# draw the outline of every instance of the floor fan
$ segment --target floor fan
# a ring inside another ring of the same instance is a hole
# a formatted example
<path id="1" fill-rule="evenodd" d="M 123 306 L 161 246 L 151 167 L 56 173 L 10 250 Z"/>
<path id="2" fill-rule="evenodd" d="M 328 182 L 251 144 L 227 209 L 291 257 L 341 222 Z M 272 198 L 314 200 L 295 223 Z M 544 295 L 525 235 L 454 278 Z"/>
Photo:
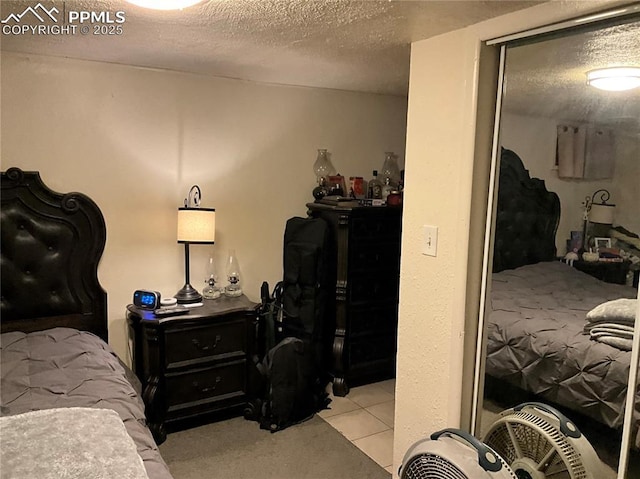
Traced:
<path id="1" fill-rule="evenodd" d="M 456 429 L 445 429 L 413 444 L 406 453 L 399 471 L 399 479 L 602 479 L 603 475 L 601 462 L 592 446 L 573 423 L 557 410 L 542 403 L 524 403 L 501 413 L 499 418 L 492 424 L 482 441 L 463 431 Z"/>
<path id="2" fill-rule="evenodd" d="M 415 443 L 406 453 L 399 471 L 399 478 L 404 479 L 517 479 L 510 468 L 495 451 L 470 434 L 457 429 L 445 429 L 433 434 L 429 437 Z"/>
<path id="3" fill-rule="evenodd" d="M 599 479 L 603 477 L 602 464 L 591 444 L 572 422 L 556 409 L 541 403 L 524 403 L 501 413 L 499 418 L 494 422 L 482 440 L 500 455 L 513 471 L 517 479 Z"/>

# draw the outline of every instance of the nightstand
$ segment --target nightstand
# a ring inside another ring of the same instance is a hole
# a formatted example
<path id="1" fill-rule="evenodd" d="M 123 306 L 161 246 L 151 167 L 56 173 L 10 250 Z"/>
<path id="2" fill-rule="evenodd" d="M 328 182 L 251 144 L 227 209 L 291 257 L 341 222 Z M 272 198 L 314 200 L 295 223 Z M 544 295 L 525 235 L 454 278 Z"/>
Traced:
<path id="1" fill-rule="evenodd" d="M 573 267 L 579 270 L 608 283 L 625 284 L 630 265 L 629 261 L 616 262 L 594 261 L 591 262 L 578 260 L 573 262 Z"/>
<path id="2" fill-rule="evenodd" d="M 143 397 L 148 424 L 158 445 L 165 440 L 168 426 L 196 419 L 201 420 L 215 413 L 250 414 L 252 407 L 251 397 L 255 374 L 251 359 L 256 350 L 257 315 L 256 304 L 242 296 L 238 298 L 221 297 L 215 300 L 204 300 L 204 306 L 192 308 L 189 314 L 170 317 L 156 318 L 152 311 L 141 310 L 132 305 L 127 306 L 127 318 L 133 343 L 133 368 L 143 386 Z"/>

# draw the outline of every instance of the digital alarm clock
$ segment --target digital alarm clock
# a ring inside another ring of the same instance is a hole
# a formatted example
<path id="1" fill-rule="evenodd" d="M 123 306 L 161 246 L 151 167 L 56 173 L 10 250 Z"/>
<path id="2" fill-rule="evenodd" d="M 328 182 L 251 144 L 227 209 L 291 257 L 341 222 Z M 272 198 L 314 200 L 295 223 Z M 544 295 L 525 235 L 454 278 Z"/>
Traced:
<path id="1" fill-rule="evenodd" d="M 135 306 L 142 309 L 151 310 L 155 310 L 161 307 L 161 295 L 158 291 L 144 290 L 135 290 L 133 297 L 133 302 Z"/>

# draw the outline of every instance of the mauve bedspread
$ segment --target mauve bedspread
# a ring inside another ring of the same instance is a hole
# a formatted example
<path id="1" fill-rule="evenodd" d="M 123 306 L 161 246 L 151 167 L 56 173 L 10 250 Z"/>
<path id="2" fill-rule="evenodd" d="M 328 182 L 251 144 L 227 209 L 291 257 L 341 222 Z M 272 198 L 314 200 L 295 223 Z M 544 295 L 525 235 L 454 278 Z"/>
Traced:
<path id="1" fill-rule="evenodd" d="M 38 410 L 67 407 L 86 407 L 112 409 L 119 414 L 136 445 L 150 479 L 171 479 L 171 475 L 159 452 L 150 432 L 145 426 L 144 405 L 138 393 L 128 380 L 126 371 L 111 348 L 94 334 L 66 328 L 57 328 L 27 334 L 20 332 L 3 333 L 0 338 L 1 376 L 0 410 L 3 416 Z"/>
<path id="2" fill-rule="evenodd" d="M 593 340 L 583 333 L 587 312 L 601 303 L 622 297 L 635 298 L 638 291 L 630 287 L 602 282 L 559 261 L 539 263 L 497 273 L 492 276 L 491 309 L 487 326 L 488 333 L 486 373 L 548 400 L 583 413 L 613 428 L 621 428 L 623 421 L 625 400 L 631 353 Z M 635 423 L 640 422 L 640 393 L 636 392 Z"/>

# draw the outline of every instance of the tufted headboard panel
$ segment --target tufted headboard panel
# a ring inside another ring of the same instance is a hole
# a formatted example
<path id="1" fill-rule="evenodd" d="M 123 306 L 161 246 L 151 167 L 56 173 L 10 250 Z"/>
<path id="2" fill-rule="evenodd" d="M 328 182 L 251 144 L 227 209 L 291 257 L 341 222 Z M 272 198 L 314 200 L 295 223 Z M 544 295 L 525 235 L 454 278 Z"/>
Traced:
<path id="1" fill-rule="evenodd" d="M 560 217 L 560 202 L 557 194 L 547 191 L 544 181 L 536 178 L 530 178 L 529 173 L 516 153 L 503 148 L 501 154 L 494 246 L 493 273 L 543 261 L 551 261 L 555 259 L 556 252 L 555 239 Z"/>
<path id="2" fill-rule="evenodd" d="M 26 172 L 16 168 L 11 168 L 1 175 L 1 325 L 2 332 L 19 330 L 27 332 L 61 326 L 90 331 L 107 341 L 107 311 L 106 294 L 98 282 L 97 269 L 106 242 L 106 227 L 101 211 L 91 199 L 80 193 L 59 194 L 49 189 L 42 181 L 38 172 Z"/>

